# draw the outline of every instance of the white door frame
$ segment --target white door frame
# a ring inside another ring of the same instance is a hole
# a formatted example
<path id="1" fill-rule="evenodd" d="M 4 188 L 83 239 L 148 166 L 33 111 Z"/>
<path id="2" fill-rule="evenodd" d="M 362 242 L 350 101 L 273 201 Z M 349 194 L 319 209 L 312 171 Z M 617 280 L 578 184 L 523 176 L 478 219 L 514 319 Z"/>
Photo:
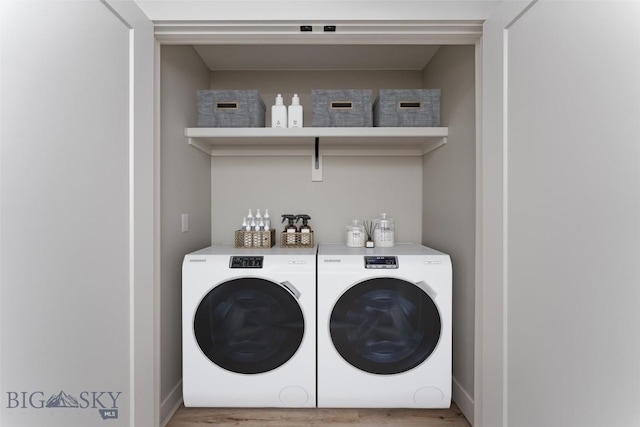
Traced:
<path id="1" fill-rule="evenodd" d="M 135 3 L 111 0 L 100 0 L 130 29 L 130 95 L 130 207 L 130 335 L 130 426 L 159 426 L 160 345 L 159 332 L 159 296 L 155 270 L 158 264 L 155 254 L 155 208 L 154 204 L 156 181 L 154 174 L 154 68 L 154 43 L 153 24 Z"/>
<path id="2" fill-rule="evenodd" d="M 456 21 L 448 21 L 444 24 L 437 21 L 412 21 L 377 22 L 373 21 L 340 21 L 340 33 L 331 34 L 331 44 L 418 44 L 475 45 L 476 79 L 476 147 L 477 152 L 476 187 L 476 330 L 475 370 L 484 370 L 483 354 L 478 348 L 478 340 L 489 334 L 479 324 L 483 298 L 483 259 L 481 251 L 486 250 L 483 240 L 485 224 L 482 219 L 485 214 L 485 203 L 482 196 L 485 179 L 483 172 L 484 155 L 482 134 L 483 122 L 482 108 L 483 54 L 486 44 L 483 40 L 483 22 L 478 20 Z M 258 21 L 236 22 L 231 23 L 217 22 L 200 23 L 196 25 L 185 22 L 170 22 L 156 23 L 155 29 L 156 43 L 156 77 L 159 73 L 160 61 L 160 45 L 207 44 L 327 44 L 327 35 L 322 33 L 301 34 L 299 28 L 304 22 L 299 21 L 289 22 Z M 473 406 L 478 409 L 478 392 L 485 390 L 476 383 L 486 377 L 475 371 L 474 392 L 475 396 Z M 471 407 L 466 413 L 471 412 L 475 425 L 479 425 L 478 410 Z M 159 194 L 160 178 L 159 161 L 157 164 L 155 191 Z M 157 132 L 160 119 L 160 112 L 158 107 L 155 115 Z M 159 204 L 154 217 L 159 218 Z M 156 255 L 156 263 L 159 264 L 159 251 Z M 321 25 L 316 22 L 310 24 L 314 26 Z M 155 311 L 159 311 L 159 302 Z M 155 93 L 159 93 L 158 86 Z"/>
<path id="3" fill-rule="evenodd" d="M 480 110 L 482 128 L 480 137 L 482 178 L 482 193 L 479 197 L 480 209 L 481 233 L 477 264 L 480 268 L 476 289 L 475 380 L 475 406 L 474 427 L 507 427 L 508 376 L 507 333 L 508 324 L 507 225 L 507 182 L 508 174 L 507 151 L 508 147 L 507 134 L 508 33 L 510 28 L 537 0 L 503 2 L 484 23 L 482 46 L 481 94 L 482 104 Z"/>

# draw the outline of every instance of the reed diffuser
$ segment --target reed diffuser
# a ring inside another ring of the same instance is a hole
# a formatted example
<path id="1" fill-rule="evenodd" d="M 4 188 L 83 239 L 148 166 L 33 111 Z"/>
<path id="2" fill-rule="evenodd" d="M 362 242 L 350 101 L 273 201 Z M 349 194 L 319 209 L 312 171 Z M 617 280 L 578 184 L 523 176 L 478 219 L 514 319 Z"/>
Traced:
<path id="1" fill-rule="evenodd" d="M 375 247 L 374 238 L 373 240 L 375 225 L 376 224 L 372 221 L 365 220 L 363 223 L 364 229 L 367 236 L 367 239 L 365 243 L 365 247 L 367 248 L 371 248 Z"/>

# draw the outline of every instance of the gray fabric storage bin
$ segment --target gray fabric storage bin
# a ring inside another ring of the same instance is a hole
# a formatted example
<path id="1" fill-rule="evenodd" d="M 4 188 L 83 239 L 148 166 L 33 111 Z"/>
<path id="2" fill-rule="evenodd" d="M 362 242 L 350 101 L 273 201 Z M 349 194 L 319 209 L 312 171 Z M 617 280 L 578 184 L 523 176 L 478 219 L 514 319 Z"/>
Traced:
<path id="1" fill-rule="evenodd" d="M 313 108 L 312 127 L 372 127 L 372 91 L 367 89 L 363 90 L 356 90 L 348 89 L 346 90 L 312 90 L 312 104 Z"/>
<path id="2" fill-rule="evenodd" d="M 440 127 L 440 101 L 441 89 L 399 89 L 395 90 L 387 89 L 381 89 L 375 101 L 373 109 L 373 122 L 375 127 Z"/>
<path id="3" fill-rule="evenodd" d="M 198 127 L 223 127 L 227 128 L 250 127 L 265 127 L 265 105 L 257 90 L 197 90 L 198 106 Z"/>

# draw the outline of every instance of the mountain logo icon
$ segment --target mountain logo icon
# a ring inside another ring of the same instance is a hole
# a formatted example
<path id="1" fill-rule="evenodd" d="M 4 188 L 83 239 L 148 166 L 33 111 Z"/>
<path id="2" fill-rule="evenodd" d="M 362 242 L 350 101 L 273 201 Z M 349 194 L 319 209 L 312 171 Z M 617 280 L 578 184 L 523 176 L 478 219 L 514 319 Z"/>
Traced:
<path id="1" fill-rule="evenodd" d="M 45 406 L 48 408 L 79 408 L 79 404 L 77 399 L 74 396 L 66 394 L 64 391 L 60 391 L 60 393 L 52 395 L 47 401 Z"/>

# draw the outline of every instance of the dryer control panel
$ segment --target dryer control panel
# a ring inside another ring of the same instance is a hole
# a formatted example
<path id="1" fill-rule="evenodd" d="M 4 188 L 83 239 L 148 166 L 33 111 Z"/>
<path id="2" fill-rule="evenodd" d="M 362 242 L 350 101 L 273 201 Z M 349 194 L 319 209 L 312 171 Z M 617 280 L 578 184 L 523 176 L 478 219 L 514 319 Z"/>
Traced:
<path id="1" fill-rule="evenodd" d="M 398 260 L 396 256 L 364 256 L 365 268 L 370 269 L 398 269 Z"/>
<path id="2" fill-rule="evenodd" d="M 229 268 L 263 268 L 263 256 L 232 256 L 230 260 Z"/>

